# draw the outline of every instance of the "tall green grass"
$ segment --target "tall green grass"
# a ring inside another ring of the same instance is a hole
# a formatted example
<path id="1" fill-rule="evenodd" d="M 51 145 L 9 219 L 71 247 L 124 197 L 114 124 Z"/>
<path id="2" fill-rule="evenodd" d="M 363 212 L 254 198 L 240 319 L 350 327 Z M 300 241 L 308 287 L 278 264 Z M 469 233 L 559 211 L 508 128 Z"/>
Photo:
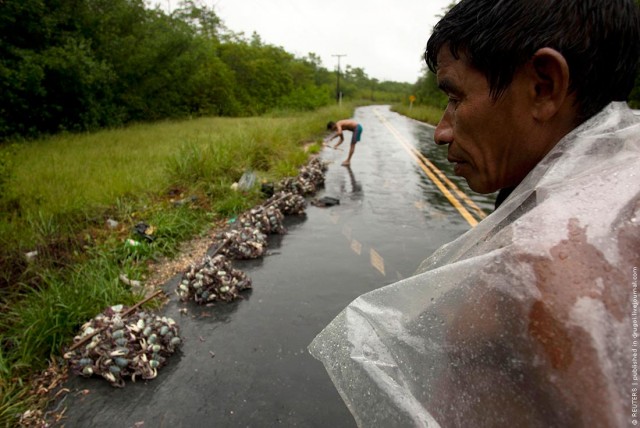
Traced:
<path id="1" fill-rule="evenodd" d="M 392 106 L 391 110 L 420 121 L 436 126 L 441 119 L 443 112 L 443 110 L 439 108 L 427 105 L 415 105 L 411 107 L 403 104 L 397 104 Z"/>
<path id="2" fill-rule="evenodd" d="M 13 426 L 18 415 L 37 403 L 28 393 L 29 378 L 45 367 L 51 358 L 60 355 L 80 326 L 108 306 L 120 303 L 131 304 L 141 298 L 117 279 L 122 272 L 132 279 L 144 279 L 151 259 L 176 255 L 181 243 L 207 230 L 216 221 L 251 207 L 263 198 L 258 187 L 241 193 L 230 188 L 247 171 L 253 171 L 260 181 L 276 181 L 283 177 L 296 175 L 299 167 L 307 161 L 309 144 L 316 152 L 327 122 L 352 115 L 352 106 L 326 108 L 312 113 L 283 113 L 257 118 L 201 118 L 187 121 L 146 124 L 88 134 L 59 135 L 10 147 L 0 147 L 0 153 L 5 155 L 3 189 L 0 195 L 0 361 L 0 426 Z M 126 246 L 126 238 L 138 239 L 131 229 L 140 221 L 155 226 L 154 241 L 139 240 L 140 246 Z M 118 226 L 112 229 L 106 226 L 106 219 L 117 220 Z M 37 255 L 27 261 L 25 253 L 37 250 Z"/>

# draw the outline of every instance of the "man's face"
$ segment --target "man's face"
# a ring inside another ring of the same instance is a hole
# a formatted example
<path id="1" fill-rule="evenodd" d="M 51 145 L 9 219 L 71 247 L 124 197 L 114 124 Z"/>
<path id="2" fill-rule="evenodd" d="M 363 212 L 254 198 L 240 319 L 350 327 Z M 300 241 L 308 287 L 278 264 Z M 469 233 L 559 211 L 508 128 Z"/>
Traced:
<path id="1" fill-rule="evenodd" d="M 490 193 L 506 187 L 516 186 L 545 154 L 535 152 L 535 134 L 527 112 L 528 89 L 526 77 L 523 73 L 516 72 L 513 82 L 496 101 L 490 97 L 488 82 L 484 75 L 469 65 L 464 55 L 455 60 L 447 45 L 439 51 L 437 77 L 439 86 L 449 97 L 448 105 L 435 131 L 435 140 L 437 144 L 448 144 L 448 160 L 455 164 L 455 174 L 464 177 L 472 190 L 482 193 Z"/>

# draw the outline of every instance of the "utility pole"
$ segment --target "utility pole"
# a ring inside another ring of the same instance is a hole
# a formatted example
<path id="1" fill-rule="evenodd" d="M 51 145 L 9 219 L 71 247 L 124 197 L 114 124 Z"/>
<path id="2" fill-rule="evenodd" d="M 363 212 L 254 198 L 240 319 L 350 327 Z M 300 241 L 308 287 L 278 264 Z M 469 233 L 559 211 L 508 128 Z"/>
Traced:
<path id="1" fill-rule="evenodd" d="M 341 100 L 342 98 L 340 90 L 340 58 L 346 56 L 346 54 L 334 54 L 331 56 L 336 57 L 337 57 L 338 61 L 337 68 L 337 84 L 336 97 L 338 104 L 341 104 Z"/>

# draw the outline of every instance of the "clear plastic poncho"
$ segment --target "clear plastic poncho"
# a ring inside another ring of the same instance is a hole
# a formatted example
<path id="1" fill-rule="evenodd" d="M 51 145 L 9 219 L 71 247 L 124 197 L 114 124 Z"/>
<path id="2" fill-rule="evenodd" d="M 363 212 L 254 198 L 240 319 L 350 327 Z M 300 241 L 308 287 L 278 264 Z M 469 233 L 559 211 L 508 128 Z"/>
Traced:
<path id="1" fill-rule="evenodd" d="M 323 363 L 359 426 L 373 427 L 420 426 L 438 427 L 535 426 L 628 426 L 632 419 L 632 388 L 637 388 L 637 275 L 640 262 L 640 121 L 625 103 L 614 103 L 564 137 L 495 211 L 474 228 L 425 259 L 414 276 L 358 297 L 315 338 L 308 349 Z"/>

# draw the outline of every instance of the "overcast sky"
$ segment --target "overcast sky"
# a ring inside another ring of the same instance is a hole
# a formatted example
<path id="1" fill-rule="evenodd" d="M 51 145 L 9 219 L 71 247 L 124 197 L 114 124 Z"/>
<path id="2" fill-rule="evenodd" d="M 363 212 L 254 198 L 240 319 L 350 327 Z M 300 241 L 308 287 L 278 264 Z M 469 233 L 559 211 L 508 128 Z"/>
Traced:
<path id="1" fill-rule="evenodd" d="M 339 60 L 331 55 L 347 55 L 340 59 L 341 70 L 347 65 L 362 68 L 370 78 L 414 83 L 421 74 L 423 62 L 421 56 L 432 29 L 450 0 L 199 0 L 212 8 L 231 31 L 249 36 L 255 31 L 265 43 L 283 47 L 287 51 L 299 57 L 305 56 L 312 51 L 322 59 L 323 66 L 334 71 Z M 159 4 L 165 9 L 177 6 L 179 0 L 151 0 L 151 4 Z"/>

